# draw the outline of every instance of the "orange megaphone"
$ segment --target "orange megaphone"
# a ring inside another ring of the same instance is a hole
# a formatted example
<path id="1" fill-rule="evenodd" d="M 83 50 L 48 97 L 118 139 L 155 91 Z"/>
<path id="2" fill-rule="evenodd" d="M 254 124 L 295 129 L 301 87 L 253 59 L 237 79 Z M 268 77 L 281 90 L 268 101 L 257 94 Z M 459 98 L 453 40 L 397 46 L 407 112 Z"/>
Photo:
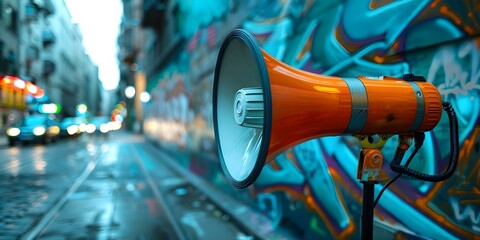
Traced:
<path id="1" fill-rule="evenodd" d="M 213 116 L 215 136 L 221 164 L 225 174 L 236 188 L 244 188 L 253 183 L 260 173 L 262 168 L 276 156 L 287 149 L 299 143 L 318 137 L 351 134 L 397 134 L 431 130 L 438 124 L 442 113 L 442 99 L 437 89 L 431 84 L 409 75 L 413 79 L 402 79 L 390 77 L 373 78 L 369 77 L 345 78 L 324 76 L 295 69 L 273 58 L 259 47 L 252 35 L 245 31 L 237 29 L 231 32 L 225 39 L 220 49 L 215 71 L 213 95 Z"/>

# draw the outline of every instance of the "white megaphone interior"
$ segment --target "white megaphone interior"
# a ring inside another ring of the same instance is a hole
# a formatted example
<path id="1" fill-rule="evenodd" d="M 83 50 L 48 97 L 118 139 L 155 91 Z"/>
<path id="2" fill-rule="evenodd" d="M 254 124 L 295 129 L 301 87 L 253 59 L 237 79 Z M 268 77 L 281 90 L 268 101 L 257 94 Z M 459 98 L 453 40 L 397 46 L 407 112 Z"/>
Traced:
<path id="1" fill-rule="evenodd" d="M 234 37 L 225 49 L 221 63 L 221 68 L 219 74 L 217 104 L 217 120 L 219 141 L 224 163 L 230 176 L 236 181 L 244 181 L 250 176 L 258 159 L 263 137 L 263 128 L 254 128 L 241 126 L 236 122 L 234 112 L 234 102 L 237 91 L 243 88 L 262 87 L 260 71 L 252 51 L 243 40 Z"/>

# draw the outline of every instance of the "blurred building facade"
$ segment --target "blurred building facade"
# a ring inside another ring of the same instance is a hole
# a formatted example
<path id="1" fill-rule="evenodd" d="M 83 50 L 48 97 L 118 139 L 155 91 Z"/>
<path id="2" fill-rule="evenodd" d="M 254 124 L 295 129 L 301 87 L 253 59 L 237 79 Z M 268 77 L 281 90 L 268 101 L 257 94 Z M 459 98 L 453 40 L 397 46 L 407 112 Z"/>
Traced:
<path id="1" fill-rule="evenodd" d="M 75 116 L 76 106 L 82 103 L 87 104 L 92 113 L 99 111 L 101 99 L 101 86 L 98 75 L 98 68 L 85 53 L 82 43 L 82 36 L 77 25 L 73 24 L 70 14 L 63 0 L 1 0 L 0 5 L 0 52 L 0 75 L 12 75 L 34 83 L 44 89 L 46 94 L 44 98 L 31 100 L 28 104 L 35 105 L 42 102 L 50 102 L 59 104 L 62 108 L 59 116 Z"/>
<path id="2" fill-rule="evenodd" d="M 135 85 L 135 73 L 141 71 L 146 77 L 146 89 L 152 96 L 152 100 L 143 106 L 144 113 L 142 120 L 145 136 L 181 159 L 183 166 L 225 191 L 247 202 L 272 219 L 272 226 L 258 226 L 263 230 L 283 228 L 303 239 L 359 239 L 362 186 L 356 178 L 359 145 L 351 136 L 344 136 L 315 139 L 298 145 L 288 150 L 266 165 L 254 185 L 245 190 L 235 190 L 224 177 L 218 159 L 213 133 L 212 106 L 213 75 L 219 48 L 225 36 L 235 28 L 243 28 L 252 33 L 263 49 L 276 58 L 296 68 L 315 73 L 344 77 L 367 76 L 400 76 L 410 72 L 424 77 L 438 88 L 444 100 L 452 103 L 459 118 L 460 141 L 462 152 L 456 174 L 445 182 L 435 183 L 422 182 L 407 178 L 399 180 L 386 191 L 376 208 L 376 230 L 389 232 L 391 239 L 430 238 L 438 239 L 473 238 L 480 234 L 478 216 L 480 209 L 478 187 L 479 154 L 480 88 L 480 7 L 477 1 L 387 1 L 365 0 L 346 1 L 222 0 L 188 1 L 176 0 L 124 0 L 125 13 L 141 10 L 141 15 L 125 15 L 120 55 L 123 86 Z M 419 153 L 415 168 L 422 171 L 439 173 L 446 165 L 450 152 L 447 120 L 443 117 L 438 126 L 427 134 L 426 144 Z M 142 40 L 133 44 L 134 33 L 128 30 L 127 21 L 135 20 L 135 28 L 142 33 Z M 386 160 L 392 158 L 397 141 L 394 137 L 383 149 Z M 386 166 L 383 170 L 386 180 L 394 175 Z M 386 181 L 376 187 L 381 188 Z"/>
<path id="3" fill-rule="evenodd" d="M 46 71 L 44 79 L 50 94 L 51 98 L 59 102 L 63 106 L 64 115 L 69 116 L 75 116 L 76 106 L 81 103 L 85 104 L 89 107 L 89 111 L 94 114 L 100 110 L 101 95 L 100 94 L 101 85 L 98 76 L 98 68 L 85 53 L 82 41 L 82 37 L 78 25 L 71 23 L 71 16 L 63 0 L 59 1 L 52 1 L 57 12 L 47 19 L 43 32 L 47 39 L 51 34 L 52 42 L 45 49 L 46 68 L 51 64 L 50 71 Z"/>
<path id="4" fill-rule="evenodd" d="M 124 123 L 128 129 L 132 130 L 139 117 L 136 112 L 138 111 L 140 102 L 138 91 L 140 91 L 136 85 L 137 80 L 142 74 L 143 70 L 141 60 L 145 53 L 144 46 L 147 44 L 145 35 L 150 34 L 142 28 L 141 24 L 143 9 L 143 0 L 123 0 L 123 14 L 118 41 L 119 49 L 118 54 L 120 75 L 120 79 L 117 96 L 120 100 L 124 101 L 129 112 L 127 114 L 127 118 Z M 132 87 L 136 89 L 136 93 L 132 96 L 127 96 L 124 90 L 128 87 Z"/>

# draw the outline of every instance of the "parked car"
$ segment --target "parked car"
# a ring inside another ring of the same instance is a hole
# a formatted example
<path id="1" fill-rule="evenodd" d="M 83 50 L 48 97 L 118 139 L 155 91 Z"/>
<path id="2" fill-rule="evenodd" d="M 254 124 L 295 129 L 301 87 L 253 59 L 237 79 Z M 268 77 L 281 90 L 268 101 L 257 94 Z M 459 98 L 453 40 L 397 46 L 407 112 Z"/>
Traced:
<path id="1" fill-rule="evenodd" d="M 54 119 L 47 115 L 32 115 L 27 117 L 26 117 L 18 124 L 14 126 L 7 129 L 7 133 L 9 145 L 12 146 L 17 142 L 40 142 L 44 144 L 57 140 L 59 135 L 60 129 L 57 122 Z"/>

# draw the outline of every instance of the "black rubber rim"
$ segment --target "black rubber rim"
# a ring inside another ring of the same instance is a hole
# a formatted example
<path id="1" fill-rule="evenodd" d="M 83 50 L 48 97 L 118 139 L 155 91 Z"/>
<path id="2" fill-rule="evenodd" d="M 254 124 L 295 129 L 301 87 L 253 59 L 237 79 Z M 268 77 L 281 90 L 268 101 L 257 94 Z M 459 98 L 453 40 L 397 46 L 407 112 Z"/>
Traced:
<path id="1" fill-rule="evenodd" d="M 223 172 L 230 182 L 237 188 L 245 188 L 252 184 L 259 176 L 267 158 L 270 140 L 272 112 L 271 103 L 271 94 L 270 83 L 267 69 L 262 52 L 257 42 L 253 36 L 245 30 L 239 29 L 235 29 L 226 37 L 220 49 L 216 64 L 213 88 L 213 119 L 216 144 L 219 157 Z M 219 77 L 223 56 L 226 49 L 229 44 L 234 39 L 241 39 L 249 48 L 254 57 L 260 74 L 263 91 L 264 105 L 264 116 L 262 140 L 259 153 L 256 160 L 253 170 L 245 180 L 239 181 L 235 180 L 230 174 L 225 164 L 223 157 L 221 146 L 219 140 L 217 116 L 217 94 Z"/>

